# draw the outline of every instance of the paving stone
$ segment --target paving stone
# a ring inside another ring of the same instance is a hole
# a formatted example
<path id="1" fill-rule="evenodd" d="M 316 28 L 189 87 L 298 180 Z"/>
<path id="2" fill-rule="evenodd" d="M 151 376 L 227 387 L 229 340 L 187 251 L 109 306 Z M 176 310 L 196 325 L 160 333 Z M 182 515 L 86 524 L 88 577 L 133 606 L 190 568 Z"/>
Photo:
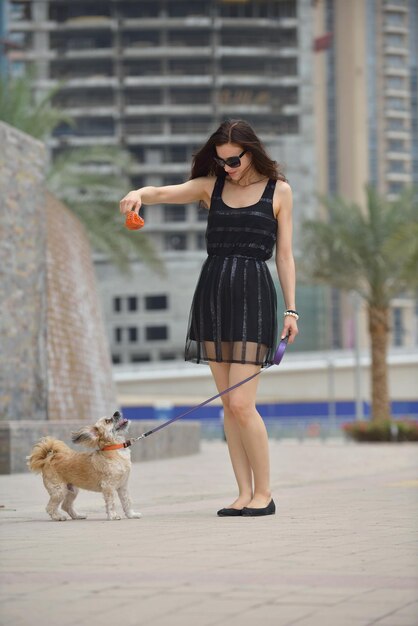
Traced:
<path id="1" fill-rule="evenodd" d="M 271 441 L 272 475 L 278 514 L 265 519 L 221 519 L 215 513 L 234 497 L 234 481 L 224 442 L 203 442 L 201 454 L 133 465 L 130 489 L 135 504 L 144 514 L 140 520 L 105 521 L 101 494 L 81 493 L 79 509 L 92 513 L 87 521 L 50 522 L 44 510 L 47 496 L 40 478 L 29 474 L 0 476 L 0 504 L 5 502 L 7 510 L 0 509 L 2 621 L 13 626 L 34 626 L 33 615 L 39 623 L 59 622 L 63 626 L 115 625 L 184 626 L 245 626 L 259 622 L 266 626 L 416 626 L 418 577 L 415 522 L 418 512 L 418 490 L 408 486 L 418 470 L 417 447 L 411 444 L 403 446 L 345 445 L 338 442 L 322 446 Z"/>

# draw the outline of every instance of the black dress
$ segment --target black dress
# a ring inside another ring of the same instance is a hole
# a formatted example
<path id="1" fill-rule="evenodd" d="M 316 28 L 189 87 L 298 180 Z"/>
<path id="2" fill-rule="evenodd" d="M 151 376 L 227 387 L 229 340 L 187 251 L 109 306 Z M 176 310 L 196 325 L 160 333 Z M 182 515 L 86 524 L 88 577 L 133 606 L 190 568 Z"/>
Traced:
<path id="1" fill-rule="evenodd" d="M 276 292 L 266 261 L 271 257 L 276 240 L 277 224 L 273 211 L 272 203 L 275 186 L 275 180 L 269 180 L 260 199 L 256 204 L 242 208 L 231 208 L 222 201 L 222 194 L 225 178 L 220 176 L 216 181 L 211 199 L 206 236 L 208 257 L 203 265 L 192 302 L 185 348 L 185 360 L 200 363 L 209 361 L 251 364 L 265 366 L 272 363 L 277 339 L 277 315 Z"/>

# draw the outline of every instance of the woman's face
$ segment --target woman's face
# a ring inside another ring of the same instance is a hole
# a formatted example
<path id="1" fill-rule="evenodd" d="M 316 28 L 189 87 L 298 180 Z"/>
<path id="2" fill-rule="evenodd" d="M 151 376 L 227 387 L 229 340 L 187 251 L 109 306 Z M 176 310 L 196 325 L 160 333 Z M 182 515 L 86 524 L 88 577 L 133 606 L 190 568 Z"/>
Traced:
<path id="1" fill-rule="evenodd" d="M 234 180 L 239 180 L 251 165 L 251 155 L 249 151 L 246 151 L 242 156 L 243 149 L 240 145 L 232 143 L 228 143 L 222 145 L 216 146 L 216 156 L 223 161 L 219 165 L 224 168 L 227 175 Z M 240 163 L 238 167 L 232 166 L 224 162 L 232 157 L 239 157 Z"/>

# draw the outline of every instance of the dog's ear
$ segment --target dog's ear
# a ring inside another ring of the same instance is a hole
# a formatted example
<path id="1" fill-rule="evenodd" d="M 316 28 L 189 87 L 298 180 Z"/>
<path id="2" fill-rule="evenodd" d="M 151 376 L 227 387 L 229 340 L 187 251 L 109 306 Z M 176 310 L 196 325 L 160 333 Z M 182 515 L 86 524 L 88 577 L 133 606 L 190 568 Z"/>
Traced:
<path id="1" fill-rule="evenodd" d="M 93 427 L 88 426 L 82 428 L 78 431 L 72 433 L 72 443 L 78 443 L 90 446 L 94 446 L 97 444 L 99 433 L 97 428 L 93 426 Z"/>

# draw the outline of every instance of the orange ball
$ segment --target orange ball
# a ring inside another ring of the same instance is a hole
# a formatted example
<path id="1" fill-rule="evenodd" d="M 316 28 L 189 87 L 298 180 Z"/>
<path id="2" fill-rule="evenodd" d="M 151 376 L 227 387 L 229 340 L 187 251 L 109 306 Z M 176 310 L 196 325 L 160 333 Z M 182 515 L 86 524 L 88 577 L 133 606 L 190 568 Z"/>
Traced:
<path id="1" fill-rule="evenodd" d="M 134 210 L 132 210 L 127 214 L 125 222 L 125 227 L 129 229 L 130 230 L 138 230 L 142 228 L 145 224 L 144 219 L 137 214 Z"/>

